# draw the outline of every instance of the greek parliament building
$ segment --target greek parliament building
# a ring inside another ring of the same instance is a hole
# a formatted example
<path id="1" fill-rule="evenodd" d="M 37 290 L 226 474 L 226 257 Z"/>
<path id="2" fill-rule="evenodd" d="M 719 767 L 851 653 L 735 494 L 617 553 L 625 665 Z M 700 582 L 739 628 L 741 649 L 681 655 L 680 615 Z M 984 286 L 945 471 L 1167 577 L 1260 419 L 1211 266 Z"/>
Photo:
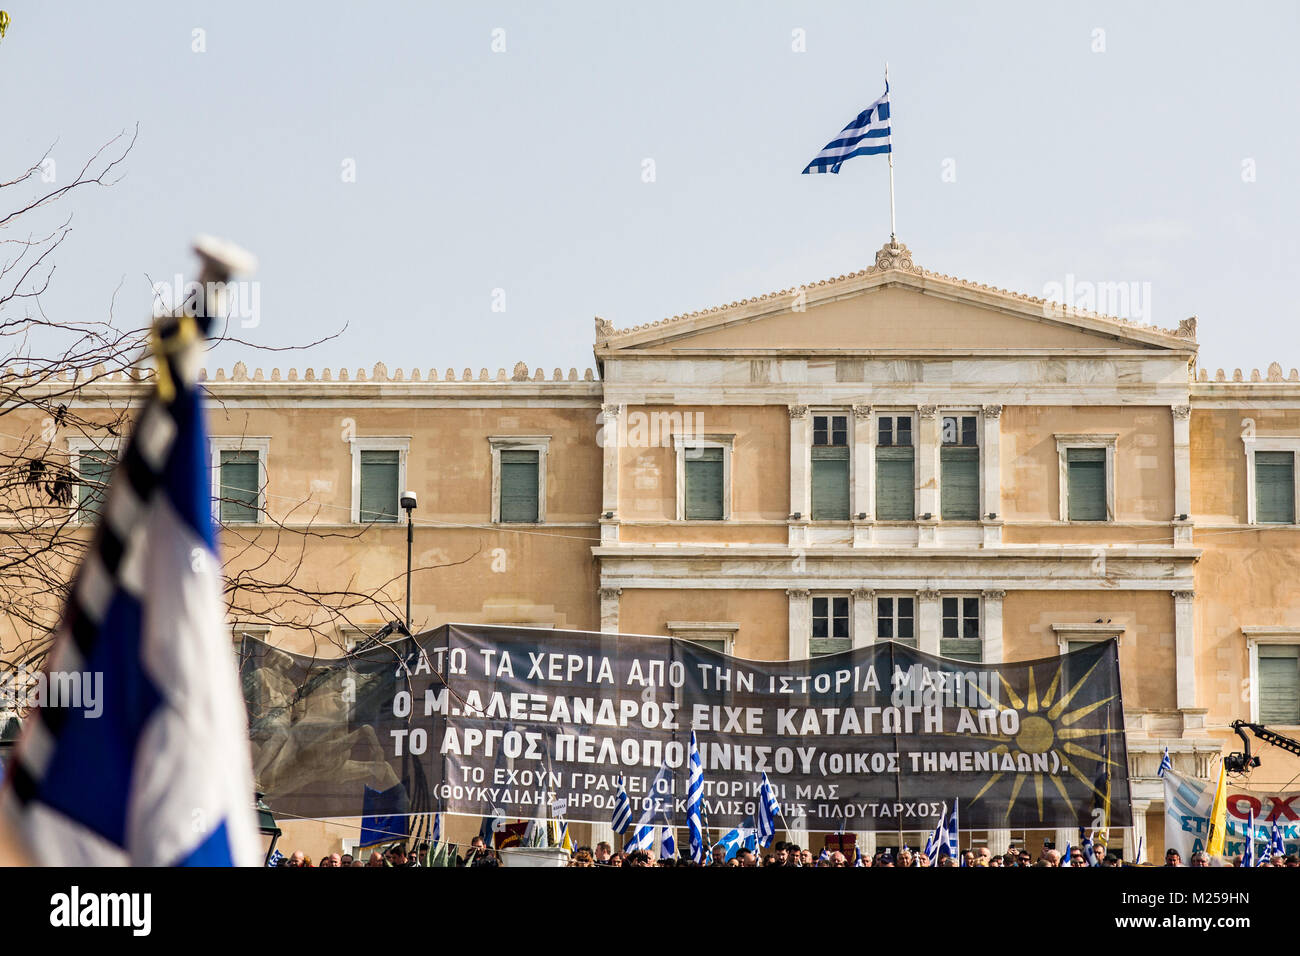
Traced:
<path id="1" fill-rule="evenodd" d="M 396 499 L 404 487 L 417 492 L 412 618 L 417 629 L 457 621 L 679 636 L 752 660 L 796 659 L 891 639 L 948 657 L 987 662 L 1043 658 L 1088 642 L 1118 638 L 1136 828 L 1153 857 L 1164 851 L 1163 788 L 1155 773 L 1166 746 L 1178 771 L 1206 776 L 1212 756 L 1239 745 L 1226 724 L 1241 717 L 1294 733 L 1300 722 L 1300 567 L 1296 456 L 1300 451 L 1300 374 L 1199 370 L 1195 318 L 1168 330 L 1076 310 L 920 268 L 905 245 L 890 242 L 863 271 L 627 329 L 595 319 L 595 373 L 467 370 L 250 371 L 210 372 L 212 455 L 229 574 L 287 549 L 319 590 L 380 591 L 402 606 L 406 532 Z M 231 626 L 301 652 L 334 654 L 393 614 L 357 608 L 346 628 L 302 612 L 319 633 L 235 620 Z M 285 821 L 284 844 L 320 852 L 351 847 L 356 826 Z M 1300 772 L 1300 761 L 1265 746 L 1251 786 L 1283 785 Z M 999 850 L 1012 840 L 1077 842 L 1077 833 L 976 831 L 964 837 Z M 78 437 L 66 449 L 79 469 L 108 446 Z M 140 386 L 127 380 L 87 387 L 88 403 Z M 309 524 L 323 535 L 303 548 L 285 529 Z M 457 817 L 449 833 L 466 841 L 480 821 Z M 579 840 L 609 838 L 609 827 L 576 826 Z M 896 844 L 897 833 L 860 836 L 865 846 Z M 1137 852 L 1133 833 L 1124 834 L 1127 859 Z M 792 837 L 820 848 L 820 833 Z"/>

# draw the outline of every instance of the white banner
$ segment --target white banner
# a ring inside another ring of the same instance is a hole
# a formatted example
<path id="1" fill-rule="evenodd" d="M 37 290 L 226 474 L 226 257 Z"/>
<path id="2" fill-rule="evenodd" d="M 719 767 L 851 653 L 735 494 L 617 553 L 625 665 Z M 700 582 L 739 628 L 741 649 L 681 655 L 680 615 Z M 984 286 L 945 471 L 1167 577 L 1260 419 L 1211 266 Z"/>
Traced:
<path id="1" fill-rule="evenodd" d="M 1250 815 L 1253 809 L 1255 819 L 1254 848 L 1256 861 L 1268 842 L 1274 821 L 1278 824 L 1288 854 L 1300 853 L 1300 791 L 1275 792 L 1242 790 L 1232 787 L 1228 787 L 1225 857 L 1229 858 L 1244 854 Z M 1167 770 L 1163 778 L 1165 787 L 1165 849 L 1177 849 L 1184 865 L 1188 864 L 1191 854 L 1205 848 L 1216 782 L 1183 776 Z M 1153 848 L 1145 855 L 1154 861 L 1160 856 Z"/>

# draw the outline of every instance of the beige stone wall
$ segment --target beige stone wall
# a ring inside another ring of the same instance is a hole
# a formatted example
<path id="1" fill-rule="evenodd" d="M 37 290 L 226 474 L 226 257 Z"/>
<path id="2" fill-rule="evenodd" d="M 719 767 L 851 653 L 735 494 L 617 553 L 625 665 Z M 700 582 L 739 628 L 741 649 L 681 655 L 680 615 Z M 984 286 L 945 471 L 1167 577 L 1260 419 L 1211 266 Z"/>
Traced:
<path id="1" fill-rule="evenodd" d="M 1055 434 L 1117 434 L 1115 473 L 1116 520 L 1123 522 L 1145 521 L 1167 522 L 1173 517 L 1173 452 L 1172 417 L 1168 407 L 1102 407 L 1020 406 L 1008 405 L 1003 409 L 1001 437 L 1002 508 L 1004 520 L 1056 521 L 1060 518 L 1059 457 Z M 1109 537 L 1111 528 L 1101 528 L 1098 537 Z"/>
<path id="2" fill-rule="evenodd" d="M 756 660 L 784 660 L 788 655 L 788 598 L 784 590 L 691 589 L 687 590 L 623 589 L 620 610 L 620 630 L 625 633 L 668 635 L 667 621 L 705 621 L 738 622 L 741 626 L 736 638 L 735 656 Z"/>

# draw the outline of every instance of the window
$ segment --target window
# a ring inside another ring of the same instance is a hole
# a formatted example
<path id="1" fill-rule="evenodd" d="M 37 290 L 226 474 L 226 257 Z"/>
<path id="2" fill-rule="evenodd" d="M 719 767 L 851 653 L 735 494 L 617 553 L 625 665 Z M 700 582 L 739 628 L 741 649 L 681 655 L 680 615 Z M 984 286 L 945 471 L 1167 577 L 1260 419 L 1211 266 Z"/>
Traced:
<path id="1" fill-rule="evenodd" d="M 977 438 L 977 419 L 975 415 L 943 416 L 940 455 L 940 515 L 943 520 L 978 520 L 980 515 L 979 450 Z"/>
<path id="2" fill-rule="evenodd" d="M 720 653 L 729 655 L 733 653 L 735 638 L 740 625 L 736 622 L 678 622 L 670 621 L 665 625 L 672 637 L 692 642 Z"/>
<path id="3" fill-rule="evenodd" d="M 838 653 L 851 648 L 849 596 L 813 596 L 812 601 L 812 632 L 809 644 L 809 657 L 815 657 Z"/>
<path id="4" fill-rule="evenodd" d="M 1256 523 L 1295 524 L 1295 454 L 1290 451 L 1254 451 Z"/>
<path id="5" fill-rule="evenodd" d="M 914 624 L 915 618 L 915 598 L 911 596 L 876 597 L 876 627 L 878 640 L 891 640 L 913 647 L 917 646 Z"/>
<path id="6" fill-rule="evenodd" d="M 352 471 L 351 520 L 355 523 L 394 523 L 399 520 L 400 508 L 399 501 L 406 479 L 410 439 L 406 437 L 358 437 L 351 440 Z"/>
<path id="7" fill-rule="evenodd" d="M 942 626 L 939 652 L 941 656 L 979 663 L 982 659 L 982 648 L 980 638 L 980 598 L 972 596 L 944 596 L 941 601 L 942 617 Z"/>
<path id="8" fill-rule="evenodd" d="M 76 457 L 77 491 L 77 520 L 89 523 L 96 522 L 100 515 L 116 458 L 115 452 L 101 449 L 89 448 L 78 453 Z"/>
<path id="9" fill-rule="evenodd" d="M 1258 647 L 1258 674 L 1259 724 L 1300 725 L 1300 645 L 1267 644 Z"/>
<path id="10" fill-rule="evenodd" d="M 881 415 L 877 420 L 876 477 L 876 519 L 881 520 L 912 521 L 915 516 L 914 498 L 915 494 L 912 416 L 908 415 Z"/>
<path id="11" fill-rule="evenodd" d="M 811 452 L 811 515 L 813 520 L 848 520 L 850 513 L 850 462 L 847 415 L 822 414 L 813 416 L 813 442 Z"/>
<path id="12" fill-rule="evenodd" d="M 1114 479 L 1114 458 L 1117 435 L 1060 435 L 1056 436 L 1058 449 L 1060 481 L 1060 521 L 1114 521 L 1115 504 Z"/>
<path id="13" fill-rule="evenodd" d="M 549 445 L 549 436 L 535 437 L 489 437 L 493 467 L 492 521 L 502 523 L 541 523 L 545 521 L 547 452 Z"/>
<path id="14" fill-rule="evenodd" d="M 215 516 L 221 523 L 256 523 L 263 520 L 265 507 L 264 495 L 267 482 L 266 466 L 270 439 L 263 438 L 212 436 L 209 440 L 212 458 L 213 495 Z"/>
<path id="15" fill-rule="evenodd" d="M 730 490 L 731 457 L 734 435 L 714 435 L 688 439 L 684 436 L 674 435 L 677 460 L 677 520 L 726 520 L 730 518 L 731 495 Z"/>

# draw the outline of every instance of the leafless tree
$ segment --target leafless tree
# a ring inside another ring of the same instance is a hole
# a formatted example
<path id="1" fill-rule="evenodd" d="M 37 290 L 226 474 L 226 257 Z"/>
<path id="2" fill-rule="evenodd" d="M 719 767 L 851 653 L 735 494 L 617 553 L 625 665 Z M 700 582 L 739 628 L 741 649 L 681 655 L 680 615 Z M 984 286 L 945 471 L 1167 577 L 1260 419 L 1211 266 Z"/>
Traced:
<path id="1" fill-rule="evenodd" d="M 67 597 L 74 570 L 83 557 L 120 438 L 129 432 L 132 417 L 153 384 L 147 362 L 150 321 L 118 323 L 111 301 L 102 321 L 47 316 L 41 301 L 55 276 L 57 251 L 70 235 L 71 214 L 63 214 L 73 194 L 117 183 L 139 130 L 121 132 L 95 152 L 71 181 L 60 185 L 44 182 L 49 152 L 15 178 L 0 183 L 0 675 L 21 666 L 29 670 L 40 667 Z M 341 652 L 340 631 L 359 631 L 376 619 L 400 619 L 401 577 L 363 588 L 353 578 L 324 589 L 303 575 L 304 559 L 313 543 L 328 538 L 358 538 L 372 531 L 369 527 L 323 529 L 294 517 L 302 508 L 268 510 L 257 526 L 232 525 L 221 530 L 227 573 L 224 584 L 229 619 L 247 628 L 293 628 L 311 634 L 310 644 L 326 657 Z M 229 323 L 213 339 L 266 350 L 228 335 Z M 469 562 L 476 552 L 448 564 Z"/>

